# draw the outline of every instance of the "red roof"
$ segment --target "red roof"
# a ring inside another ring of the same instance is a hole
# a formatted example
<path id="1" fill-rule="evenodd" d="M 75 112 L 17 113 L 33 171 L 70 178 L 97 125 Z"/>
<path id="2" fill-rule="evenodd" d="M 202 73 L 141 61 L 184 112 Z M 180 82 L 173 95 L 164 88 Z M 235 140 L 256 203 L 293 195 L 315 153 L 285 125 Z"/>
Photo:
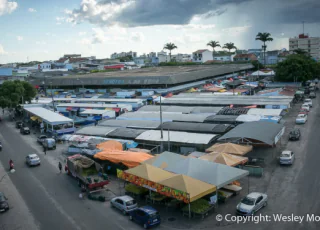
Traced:
<path id="1" fill-rule="evenodd" d="M 205 64 L 218 63 L 224 62 L 220 60 L 209 60 L 204 63 Z"/>
<path id="2" fill-rule="evenodd" d="M 198 50 L 192 53 L 202 53 L 206 51 L 210 51 L 207 49 L 201 49 L 203 50 Z"/>
<path id="3" fill-rule="evenodd" d="M 255 54 L 251 53 L 249 54 L 236 54 L 238 55 L 234 56 L 234 59 L 242 59 L 246 58 L 252 60 L 257 60 L 257 58 Z"/>

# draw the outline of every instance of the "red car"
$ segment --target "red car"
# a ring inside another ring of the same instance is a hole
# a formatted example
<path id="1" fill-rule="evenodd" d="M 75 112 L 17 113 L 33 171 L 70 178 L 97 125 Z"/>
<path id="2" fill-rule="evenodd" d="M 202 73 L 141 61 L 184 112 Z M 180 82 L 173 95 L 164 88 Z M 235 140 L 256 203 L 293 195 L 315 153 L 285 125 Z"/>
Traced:
<path id="1" fill-rule="evenodd" d="M 304 109 L 301 109 L 299 112 L 299 114 L 306 114 L 307 115 L 309 111 Z"/>

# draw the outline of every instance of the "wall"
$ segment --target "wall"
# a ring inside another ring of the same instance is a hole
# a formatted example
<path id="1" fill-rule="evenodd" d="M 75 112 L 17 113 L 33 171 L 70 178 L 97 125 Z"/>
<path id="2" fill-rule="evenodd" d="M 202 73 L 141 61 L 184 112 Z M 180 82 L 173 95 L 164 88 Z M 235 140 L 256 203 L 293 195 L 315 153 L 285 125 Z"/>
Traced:
<path id="1" fill-rule="evenodd" d="M 13 68 L 0 68 L 0 76 L 12 76 L 12 72 Z"/>

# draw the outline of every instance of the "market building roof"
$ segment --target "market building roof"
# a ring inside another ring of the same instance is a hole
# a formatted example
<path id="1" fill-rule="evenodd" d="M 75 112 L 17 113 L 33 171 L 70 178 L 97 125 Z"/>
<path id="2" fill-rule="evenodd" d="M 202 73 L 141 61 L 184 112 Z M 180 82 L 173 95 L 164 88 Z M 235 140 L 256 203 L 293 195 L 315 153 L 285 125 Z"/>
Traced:
<path id="1" fill-rule="evenodd" d="M 211 134 L 202 134 L 198 133 L 182 132 L 173 131 L 167 132 L 163 132 L 163 138 L 161 138 L 161 131 L 159 130 L 149 130 L 144 132 L 136 138 L 137 141 L 141 140 L 153 142 L 157 142 L 168 141 L 178 143 L 200 144 L 204 144 L 204 145 L 208 144 L 217 138 L 217 135 Z"/>
<path id="2" fill-rule="evenodd" d="M 154 157 L 143 162 L 141 163 L 144 164 L 149 164 L 159 168 L 164 168 L 169 167 L 178 163 L 186 158 L 185 156 L 179 154 L 166 151 L 162 153 L 157 155 Z"/>
<path id="3" fill-rule="evenodd" d="M 211 115 L 213 116 L 208 116 L 205 120 L 204 122 L 207 123 L 222 124 L 220 123 L 235 124 L 237 121 L 237 117 L 239 116 L 235 115 Z"/>
<path id="4" fill-rule="evenodd" d="M 86 126 L 88 127 L 84 127 L 76 131 L 76 134 L 80 135 L 97 136 L 106 137 L 107 135 L 108 134 L 116 129 L 116 128 L 111 127 L 97 126 Z"/>
<path id="5" fill-rule="evenodd" d="M 52 111 L 44 108 L 38 107 L 24 107 L 24 110 L 40 118 L 44 121 L 53 125 L 63 124 L 67 123 L 71 123 L 74 121 L 71 119 L 66 117 Z"/>
<path id="6" fill-rule="evenodd" d="M 162 120 L 163 122 L 168 121 L 173 121 L 194 122 L 198 122 L 202 123 L 208 116 L 209 115 L 201 114 L 187 114 L 167 113 L 162 113 Z M 125 113 L 121 115 L 116 118 L 118 120 L 143 120 L 156 121 L 160 121 L 160 113 L 158 112 L 147 112 L 139 113 L 136 112 L 132 113 Z"/>
<path id="7" fill-rule="evenodd" d="M 157 129 L 160 125 L 160 121 L 156 121 L 140 120 L 107 120 L 99 122 L 99 126 L 118 127 L 128 128 L 137 129 Z"/>
<path id="8" fill-rule="evenodd" d="M 145 130 L 137 129 L 121 128 L 117 128 L 106 135 L 108 136 L 106 137 L 111 137 L 125 139 L 129 139 L 133 140 L 134 139 L 144 132 L 145 132 Z"/>
<path id="9" fill-rule="evenodd" d="M 221 164 L 215 163 L 200 159 L 196 158 L 188 158 L 173 166 L 165 168 L 165 170 L 178 174 L 183 174 L 210 184 L 215 185 L 218 189 L 249 174 L 249 171 L 239 169 Z"/>
<path id="10" fill-rule="evenodd" d="M 248 64 L 208 65 L 200 65 L 178 66 L 166 66 L 128 70 L 96 73 L 88 74 L 61 76 L 57 76 L 50 78 L 53 86 L 70 86 L 81 87 L 82 84 L 89 86 L 97 85 L 102 86 L 111 86 L 113 87 L 117 85 L 129 86 L 150 85 L 171 85 L 182 84 L 212 78 L 226 74 L 232 73 L 234 72 L 247 70 L 253 68 L 252 64 L 246 63 Z M 32 85 L 41 85 L 43 78 L 29 80 Z"/>
<path id="11" fill-rule="evenodd" d="M 218 139 L 221 142 L 225 141 L 239 143 L 245 143 L 264 144 L 272 146 L 277 143 L 283 134 L 285 129 L 283 125 L 264 121 L 252 121 L 254 122 L 249 122 L 241 124 L 237 126 L 233 129 Z"/>
<path id="12" fill-rule="evenodd" d="M 199 133 L 205 133 L 220 134 L 225 133 L 229 130 L 231 129 L 231 125 L 227 124 L 210 124 L 200 123 L 180 122 L 164 122 L 162 125 L 163 130 L 178 131 L 192 132 Z M 161 130 L 161 125 L 157 128 Z"/>

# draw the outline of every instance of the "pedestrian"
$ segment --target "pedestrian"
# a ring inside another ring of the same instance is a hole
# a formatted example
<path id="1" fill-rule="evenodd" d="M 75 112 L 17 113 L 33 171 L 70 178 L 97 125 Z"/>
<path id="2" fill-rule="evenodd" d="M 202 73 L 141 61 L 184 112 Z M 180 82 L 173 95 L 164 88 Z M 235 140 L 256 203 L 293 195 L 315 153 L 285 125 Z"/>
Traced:
<path id="1" fill-rule="evenodd" d="M 79 199 L 82 200 L 83 198 L 83 194 L 81 192 L 79 195 Z"/>
<path id="2" fill-rule="evenodd" d="M 60 161 L 58 166 L 60 171 L 61 174 L 62 169 L 62 165 Z"/>
<path id="3" fill-rule="evenodd" d="M 43 150 L 45 155 L 46 155 L 47 149 L 44 145 Z"/>

